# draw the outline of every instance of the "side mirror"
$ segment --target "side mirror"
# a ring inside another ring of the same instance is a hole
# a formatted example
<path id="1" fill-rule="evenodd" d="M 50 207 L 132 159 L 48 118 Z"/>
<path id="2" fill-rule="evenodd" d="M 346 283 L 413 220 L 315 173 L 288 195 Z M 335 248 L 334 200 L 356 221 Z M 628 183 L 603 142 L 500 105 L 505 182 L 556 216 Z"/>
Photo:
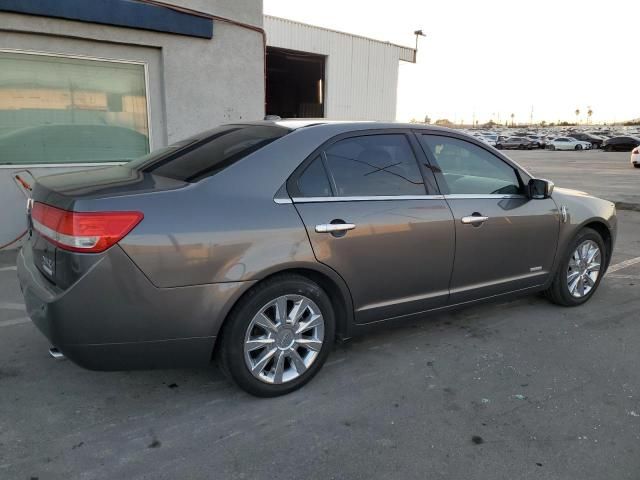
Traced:
<path id="1" fill-rule="evenodd" d="M 528 195 L 530 199 L 545 199 L 550 198 L 553 192 L 554 188 L 554 184 L 552 181 L 543 179 L 530 179 L 528 186 Z"/>

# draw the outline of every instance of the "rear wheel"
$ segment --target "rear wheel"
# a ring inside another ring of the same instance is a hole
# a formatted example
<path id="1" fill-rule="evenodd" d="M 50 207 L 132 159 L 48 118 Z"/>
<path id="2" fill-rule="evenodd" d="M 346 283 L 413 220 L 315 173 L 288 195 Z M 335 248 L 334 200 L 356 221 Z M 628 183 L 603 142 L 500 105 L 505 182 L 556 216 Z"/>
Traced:
<path id="1" fill-rule="evenodd" d="M 550 145 L 549 144 L 548 149 L 553 151 L 557 148 L 553 145 Z"/>
<path id="2" fill-rule="evenodd" d="M 554 303 L 564 306 L 578 306 L 589 300 L 599 286 L 607 259 L 605 246 L 601 236 L 595 231 L 589 228 L 585 228 L 579 232 L 576 238 L 572 241 L 557 270 L 551 287 L 545 292 L 547 297 Z"/>
<path id="3" fill-rule="evenodd" d="M 632 165 L 636 168 L 640 168 L 640 164 L 634 164 Z"/>
<path id="4" fill-rule="evenodd" d="M 281 275 L 260 284 L 240 301 L 226 321 L 222 334 L 219 357 L 222 370 L 239 386 L 250 394 L 263 397 L 271 397 L 286 394 L 303 386 L 320 370 L 333 345 L 335 330 L 335 320 L 332 305 L 327 295 L 317 284 L 300 275 Z"/>

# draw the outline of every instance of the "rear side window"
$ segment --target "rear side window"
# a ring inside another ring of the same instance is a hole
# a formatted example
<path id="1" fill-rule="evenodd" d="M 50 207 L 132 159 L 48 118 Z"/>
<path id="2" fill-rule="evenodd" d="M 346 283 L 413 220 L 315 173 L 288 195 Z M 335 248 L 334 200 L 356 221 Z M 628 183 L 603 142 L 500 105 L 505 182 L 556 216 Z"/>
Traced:
<path id="1" fill-rule="evenodd" d="M 301 195 L 305 197 L 327 197 L 332 195 L 329 181 L 321 158 L 319 155 L 311 162 L 298 179 L 297 184 Z"/>
<path id="2" fill-rule="evenodd" d="M 377 196 L 422 195 L 426 193 L 422 177 L 417 162 L 407 138 L 401 134 L 382 134 L 374 135 L 351 137 L 336 142 L 325 151 L 327 168 L 332 178 L 336 196 Z"/>
<path id="3" fill-rule="evenodd" d="M 134 161 L 128 165 L 134 169 L 188 182 L 195 182 L 215 174 L 288 133 L 288 129 L 276 126 L 248 125 L 227 125 L 204 133 L 160 150 Z"/>

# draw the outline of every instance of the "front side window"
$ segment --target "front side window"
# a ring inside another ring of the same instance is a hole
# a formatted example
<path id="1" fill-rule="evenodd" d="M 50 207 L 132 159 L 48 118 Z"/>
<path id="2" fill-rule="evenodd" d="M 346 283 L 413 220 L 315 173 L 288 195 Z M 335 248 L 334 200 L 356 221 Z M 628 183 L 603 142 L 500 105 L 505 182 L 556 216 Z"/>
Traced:
<path id="1" fill-rule="evenodd" d="M 123 162 L 136 158 L 149 152 L 146 80 L 144 65 L 118 62 L 81 59 L 33 54 L 0 52 L 0 164 L 38 164 L 96 162 Z"/>
<path id="2" fill-rule="evenodd" d="M 333 144 L 325 151 L 326 159 L 326 164 L 336 190 L 335 195 L 340 197 L 345 196 L 379 196 L 422 195 L 426 193 L 424 183 L 415 157 L 407 138 L 402 134 L 382 134 L 346 138 Z"/>
<path id="3" fill-rule="evenodd" d="M 520 182 L 515 170 L 509 165 L 488 151 L 478 146 L 463 140 L 449 137 L 430 135 L 420 135 L 421 142 L 436 161 L 445 183 L 449 194 L 521 194 Z"/>

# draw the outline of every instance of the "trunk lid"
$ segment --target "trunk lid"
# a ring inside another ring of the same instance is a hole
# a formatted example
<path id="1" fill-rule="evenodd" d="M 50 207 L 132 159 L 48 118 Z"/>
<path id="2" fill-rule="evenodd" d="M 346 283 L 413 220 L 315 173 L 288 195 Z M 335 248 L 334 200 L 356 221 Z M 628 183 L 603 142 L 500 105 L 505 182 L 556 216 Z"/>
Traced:
<path id="1" fill-rule="evenodd" d="M 117 166 L 53 175 L 39 178 L 33 188 L 31 206 L 36 202 L 67 211 L 91 211 L 91 200 L 127 196 L 138 194 L 158 192 L 180 188 L 189 185 L 184 182 L 148 173 L 122 166 Z M 56 245 L 33 226 L 32 207 L 28 210 L 31 244 L 35 265 L 44 276 L 55 285 L 63 289 L 68 288 L 106 253 L 85 253 L 70 251 Z M 130 210 L 136 210 L 136 202 L 132 199 Z M 79 203 L 82 207 L 78 208 Z"/>

